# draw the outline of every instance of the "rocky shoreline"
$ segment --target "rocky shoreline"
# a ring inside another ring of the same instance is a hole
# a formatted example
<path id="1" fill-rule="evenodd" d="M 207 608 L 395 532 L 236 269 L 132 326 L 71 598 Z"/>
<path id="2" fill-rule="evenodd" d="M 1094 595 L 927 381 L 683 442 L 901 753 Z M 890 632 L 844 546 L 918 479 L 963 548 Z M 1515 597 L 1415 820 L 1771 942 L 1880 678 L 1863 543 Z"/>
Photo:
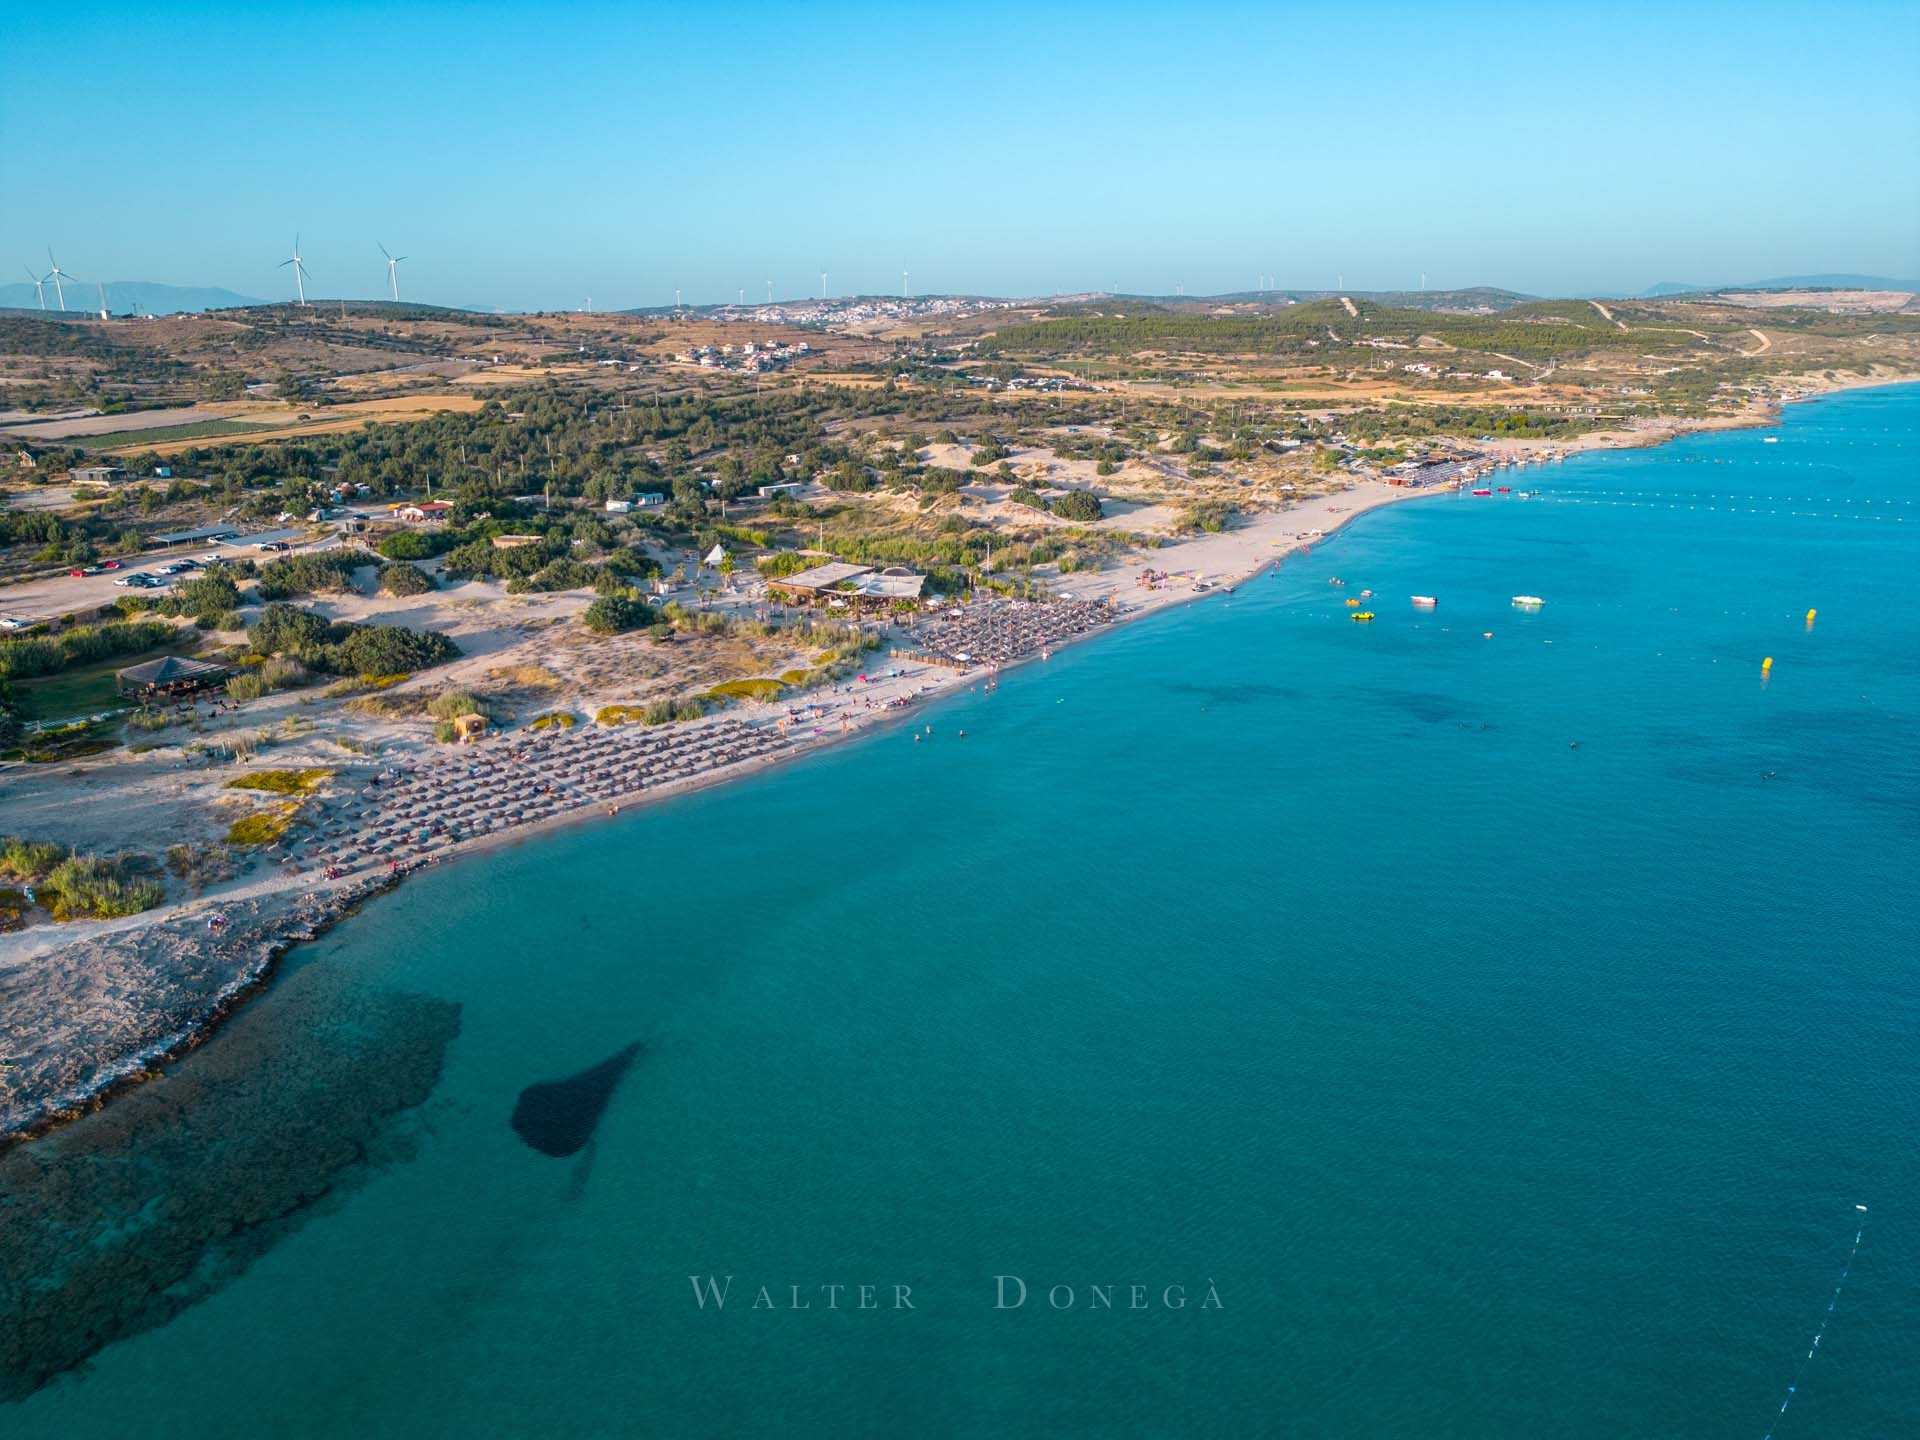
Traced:
<path id="1" fill-rule="evenodd" d="M 46 1008 L 22 1004 L 18 981 L 0 988 L 7 1005 L 0 1026 L 0 1149 L 45 1133 L 103 1105 L 117 1093 L 152 1078 L 159 1068 L 193 1048 L 271 979 L 277 961 L 294 946 L 318 938 L 370 899 L 395 887 L 416 865 L 401 865 L 396 870 L 302 896 L 290 905 L 277 906 L 267 897 L 207 904 L 140 930 L 114 932 L 73 943 L 36 962 L 67 976 L 85 976 L 70 987 L 92 1003 L 67 1006 L 56 1029 L 24 1024 L 27 1009 L 45 1017 Z M 89 1068 L 85 1058 L 104 1054 L 118 1058 Z"/>

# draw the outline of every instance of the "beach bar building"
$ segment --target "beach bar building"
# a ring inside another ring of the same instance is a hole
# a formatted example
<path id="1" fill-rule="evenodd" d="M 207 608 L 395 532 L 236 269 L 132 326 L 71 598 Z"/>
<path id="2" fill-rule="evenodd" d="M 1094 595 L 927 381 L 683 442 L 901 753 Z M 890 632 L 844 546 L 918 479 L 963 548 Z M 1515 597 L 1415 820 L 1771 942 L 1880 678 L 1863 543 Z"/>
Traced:
<path id="1" fill-rule="evenodd" d="M 768 583 L 768 593 L 800 606 L 824 604 L 832 608 L 849 608 L 860 611 L 889 609 L 898 602 L 916 603 L 921 599 L 926 577 L 899 566 L 877 571 L 869 567 L 835 560 Z"/>
<path id="2" fill-rule="evenodd" d="M 144 702 L 194 693 L 223 683 L 232 674 L 231 667 L 175 656 L 169 656 L 116 671 L 117 688 L 122 696 L 136 698 Z"/>

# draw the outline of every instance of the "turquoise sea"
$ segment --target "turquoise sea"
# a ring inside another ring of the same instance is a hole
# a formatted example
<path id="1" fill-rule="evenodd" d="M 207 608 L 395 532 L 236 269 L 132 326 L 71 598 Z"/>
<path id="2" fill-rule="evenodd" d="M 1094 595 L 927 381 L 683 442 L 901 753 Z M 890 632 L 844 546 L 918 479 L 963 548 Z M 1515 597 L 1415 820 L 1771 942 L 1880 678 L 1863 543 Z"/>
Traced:
<path id="1" fill-rule="evenodd" d="M 1376 513 L 1268 576 L 1033 664 L 892 729 L 743 783 L 432 870 L 316 945 L 247 1014 L 266 1071 L 311 1041 L 290 997 L 323 976 L 343 1013 L 385 994 L 435 997 L 460 1007 L 437 1086 L 358 1159 L 198 1299 L 0 1411 L 6 1436 L 778 1435 L 1483 1437 L 1915 1437 L 1920 1422 L 1920 387 L 1853 392 L 1790 408 L 1780 428 L 1705 436 L 1503 476 L 1542 499 L 1434 497 Z M 584 1069 L 636 1040 L 644 1046 L 581 1158 L 541 1155 L 508 1124 L 522 1088 Z M 1846 1262 L 1866 1204 L 1859 1254 L 1786 1415 L 1778 1415 Z M 169 1175 L 139 1215 L 92 1238 L 107 1247 L 165 1221 Z M 697 1308 L 689 1275 L 736 1276 L 727 1309 Z M 759 1284 L 811 1292 L 812 1310 L 747 1308 Z M 223 1033 L 153 1091 L 182 1083 L 233 1039 Z M 343 1092 L 379 1074 L 377 1045 L 336 1080 Z M 1024 1307 L 994 1309 L 997 1275 L 1027 1283 Z M 1354 625 L 1342 601 L 1365 586 L 1378 619 Z M 196 1167 L 240 1143 L 212 1134 Z M 269 1136 L 244 1165 L 278 1164 Z"/>

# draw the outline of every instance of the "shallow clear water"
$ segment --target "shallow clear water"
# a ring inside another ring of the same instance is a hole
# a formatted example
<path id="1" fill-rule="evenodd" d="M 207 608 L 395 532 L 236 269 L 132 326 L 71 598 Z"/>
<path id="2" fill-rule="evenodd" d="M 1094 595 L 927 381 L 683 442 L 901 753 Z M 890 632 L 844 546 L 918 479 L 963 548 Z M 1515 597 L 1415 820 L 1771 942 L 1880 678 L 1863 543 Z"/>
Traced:
<path id="1" fill-rule="evenodd" d="M 41 1435 L 859 1434 L 1761 1437 L 1830 1298 L 1863 1202 L 1874 1207 L 1852 1276 L 1780 1435 L 1920 1435 L 1920 1089 L 1920 757 L 1920 636 L 1912 591 L 1920 572 L 1920 388 L 1794 406 L 1779 432 L 1736 432 L 1518 473 L 1547 500 L 1432 498 L 1374 515 L 1270 577 L 1083 645 L 935 708 L 916 722 L 742 784 L 432 871 L 316 947 L 311 963 L 464 1007 L 420 1152 L 325 1207 L 225 1290 L 0 1413 L 0 1432 Z M 644 1043 L 584 1162 L 539 1155 L 507 1124 L 521 1088 L 587 1067 L 636 1039 Z M 910 1284 L 914 1310 L 755 1312 L 743 1307 L 757 1285 Z M 1090 1284 L 1151 1286 L 1147 1311 L 1091 1311 Z M 694 1307 L 692 1273 L 738 1276 L 724 1313 Z M 994 1276 L 1023 1276 L 1029 1303 L 995 1312 Z M 1353 625 L 1341 601 L 1365 585 L 1379 619 Z M 1054 1283 L 1077 1287 L 1072 1312 L 1047 1308 Z"/>

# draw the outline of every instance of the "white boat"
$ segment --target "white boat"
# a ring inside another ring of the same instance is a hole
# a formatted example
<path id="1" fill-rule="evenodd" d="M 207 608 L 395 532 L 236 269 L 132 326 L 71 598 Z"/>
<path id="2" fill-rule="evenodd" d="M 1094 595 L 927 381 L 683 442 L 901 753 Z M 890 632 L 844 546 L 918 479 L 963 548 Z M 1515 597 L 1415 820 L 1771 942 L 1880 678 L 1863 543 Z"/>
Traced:
<path id="1" fill-rule="evenodd" d="M 1511 603 L 1516 607 L 1526 609 L 1537 609 L 1544 606 L 1545 600 L 1541 597 L 1530 595 L 1514 595 Z"/>
<path id="2" fill-rule="evenodd" d="M 1774 444 L 1779 443 L 1778 437 L 1772 436 L 1763 438 L 1763 443 L 1768 444 Z"/>
<path id="3" fill-rule="evenodd" d="M 1418 608 L 1435 608 L 1437 604 L 1437 597 L 1426 595 L 1412 595 L 1411 600 L 1412 605 Z"/>

